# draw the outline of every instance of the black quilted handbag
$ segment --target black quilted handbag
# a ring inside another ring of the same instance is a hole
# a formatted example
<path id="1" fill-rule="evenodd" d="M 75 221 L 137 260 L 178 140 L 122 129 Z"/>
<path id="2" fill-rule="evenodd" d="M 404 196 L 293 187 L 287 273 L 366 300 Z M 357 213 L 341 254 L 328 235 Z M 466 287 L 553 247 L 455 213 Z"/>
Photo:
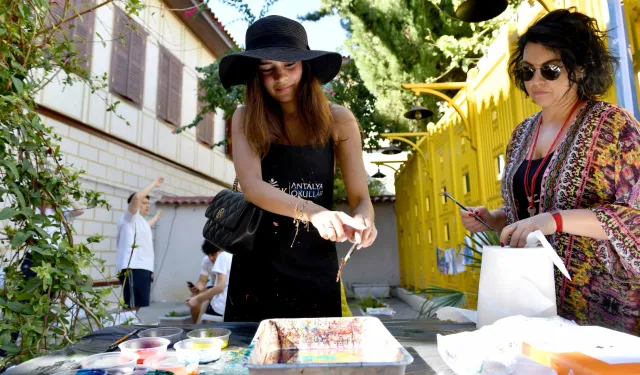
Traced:
<path id="1" fill-rule="evenodd" d="M 205 213 L 207 220 L 203 229 L 203 234 L 204 238 L 220 249 L 235 255 L 240 255 L 249 254 L 253 249 L 258 229 L 264 213 L 262 209 L 245 200 L 242 192 L 239 192 L 237 188 L 238 182 L 236 177 L 232 190 L 228 189 L 223 190 L 215 196 L 207 209 Z"/>

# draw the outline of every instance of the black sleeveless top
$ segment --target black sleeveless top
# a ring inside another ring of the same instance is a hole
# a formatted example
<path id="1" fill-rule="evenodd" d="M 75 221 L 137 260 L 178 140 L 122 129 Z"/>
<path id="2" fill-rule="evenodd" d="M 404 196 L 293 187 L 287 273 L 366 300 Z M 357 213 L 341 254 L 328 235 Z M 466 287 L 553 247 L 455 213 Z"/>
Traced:
<path id="1" fill-rule="evenodd" d="M 224 318 L 225 321 L 259 321 L 272 318 L 339 317 L 341 313 L 340 285 L 336 281 L 338 262 L 335 244 L 321 238 L 314 226 L 309 223 L 309 231 L 302 223 L 292 246 L 296 230 L 292 218 L 266 212 L 258 235 L 258 243 L 262 245 L 249 255 L 233 257 Z M 295 146 L 272 144 L 268 153 L 261 162 L 263 180 L 291 195 L 292 213 L 298 198 L 309 200 L 330 210 L 333 202 L 334 155 L 333 141 L 329 140 L 323 149 L 310 146 Z"/>
<path id="2" fill-rule="evenodd" d="M 528 210 L 528 199 L 524 187 L 526 170 L 529 160 L 525 159 L 515 173 L 513 181 L 513 192 L 517 205 L 517 210 L 518 220 L 522 220 L 530 217 Z M 542 167 L 536 179 L 534 189 L 534 207 L 536 210 L 536 215 L 541 213 L 540 210 L 540 199 L 541 187 L 543 176 L 553 156 L 553 152 L 551 152 L 545 163 Z M 529 174 L 526 178 L 527 184 L 530 184 L 535 172 L 540 166 L 544 160 L 544 158 L 531 160 L 531 164 Z"/>

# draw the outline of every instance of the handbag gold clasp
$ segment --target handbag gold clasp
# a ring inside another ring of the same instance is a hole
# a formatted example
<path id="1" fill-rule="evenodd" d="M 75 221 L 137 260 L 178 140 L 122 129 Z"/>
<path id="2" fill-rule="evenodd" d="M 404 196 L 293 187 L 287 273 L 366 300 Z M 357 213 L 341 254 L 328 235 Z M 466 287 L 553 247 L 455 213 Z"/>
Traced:
<path id="1" fill-rule="evenodd" d="M 223 206 L 222 208 L 220 208 L 216 214 L 216 219 L 218 219 L 222 218 L 222 215 L 223 217 L 225 210 Z"/>

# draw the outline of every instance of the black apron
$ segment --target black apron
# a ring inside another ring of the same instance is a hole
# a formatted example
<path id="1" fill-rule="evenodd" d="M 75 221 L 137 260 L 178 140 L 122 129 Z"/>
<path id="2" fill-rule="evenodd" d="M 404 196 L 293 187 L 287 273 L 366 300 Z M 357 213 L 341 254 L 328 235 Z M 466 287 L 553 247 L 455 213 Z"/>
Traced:
<path id="1" fill-rule="evenodd" d="M 257 238 L 259 246 L 249 255 L 234 255 L 231 267 L 224 321 L 259 321 L 271 318 L 341 317 L 341 305 L 340 284 L 336 282 L 338 263 L 335 243 L 322 239 L 311 223 L 308 230 L 301 222 L 295 242 L 292 247 L 296 229 L 292 218 L 266 212 Z M 334 150 L 333 143 L 330 139 L 322 149 L 309 146 L 295 146 L 272 144 L 268 153 L 261 162 L 263 180 L 291 195 L 291 212 L 299 198 L 309 200 L 328 209 L 332 208 L 334 169 Z"/>

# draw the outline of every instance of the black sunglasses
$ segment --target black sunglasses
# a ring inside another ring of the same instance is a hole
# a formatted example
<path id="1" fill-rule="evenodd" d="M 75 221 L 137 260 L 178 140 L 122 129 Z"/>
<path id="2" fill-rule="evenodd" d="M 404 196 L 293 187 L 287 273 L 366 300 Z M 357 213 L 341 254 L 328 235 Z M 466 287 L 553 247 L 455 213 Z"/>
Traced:
<path id="1" fill-rule="evenodd" d="M 540 67 L 540 72 L 542 76 L 545 80 L 552 81 L 560 78 L 562 66 L 557 64 L 548 63 L 544 64 Z M 525 81 L 529 81 L 533 79 L 537 69 L 531 66 L 527 65 L 523 65 L 519 67 L 521 77 Z"/>

